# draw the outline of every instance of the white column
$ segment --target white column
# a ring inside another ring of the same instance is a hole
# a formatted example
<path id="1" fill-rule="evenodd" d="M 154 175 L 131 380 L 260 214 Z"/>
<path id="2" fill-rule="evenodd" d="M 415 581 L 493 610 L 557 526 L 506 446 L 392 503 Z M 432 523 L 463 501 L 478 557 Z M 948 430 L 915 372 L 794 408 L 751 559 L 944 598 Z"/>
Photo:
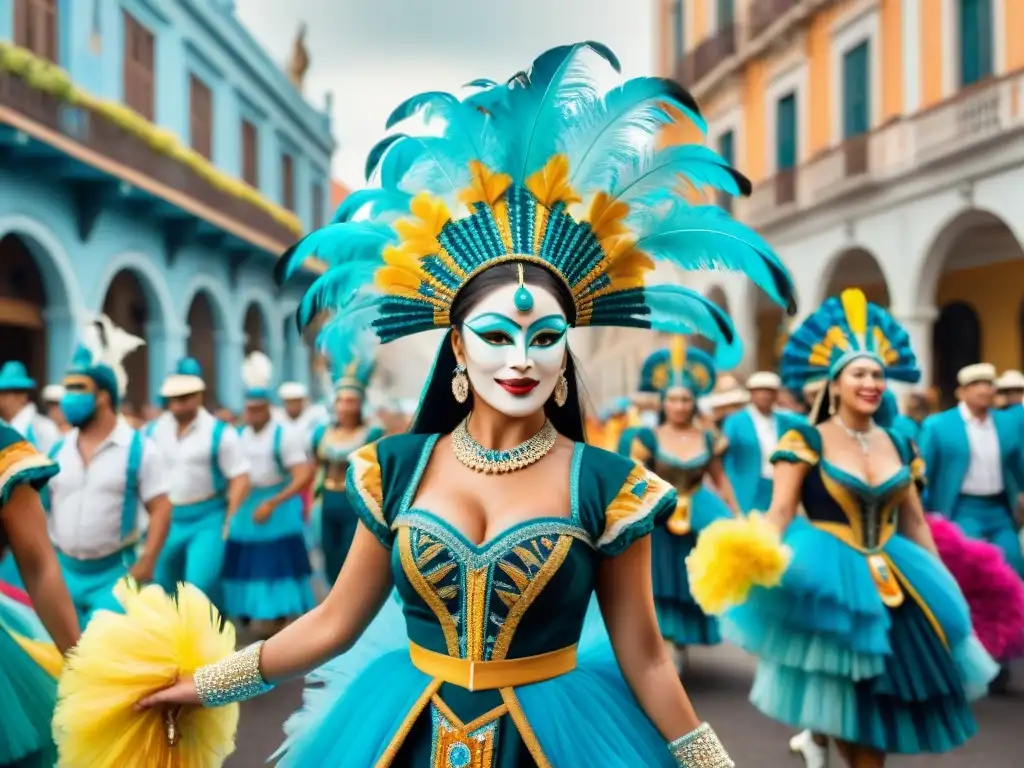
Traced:
<path id="1" fill-rule="evenodd" d="M 910 336 L 911 342 L 922 376 L 919 387 L 925 388 L 933 385 L 934 352 L 933 347 L 933 328 L 939 314 L 938 309 L 934 307 L 921 307 L 908 312 L 893 312 L 893 316 L 904 328 Z"/>

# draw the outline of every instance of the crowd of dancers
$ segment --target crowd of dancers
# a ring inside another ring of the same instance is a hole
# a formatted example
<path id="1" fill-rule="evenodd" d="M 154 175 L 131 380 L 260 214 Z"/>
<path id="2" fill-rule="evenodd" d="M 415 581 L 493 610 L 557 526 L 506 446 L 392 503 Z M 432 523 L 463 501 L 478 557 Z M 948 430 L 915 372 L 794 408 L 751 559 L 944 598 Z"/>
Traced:
<path id="1" fill-rule="evenodd" d="M 514 768 L 525 766 L 733 766 L 725 747 L 685 693 L 687 647 L 732 642 L 759 659 L 750 701 L 767 716 L 794 729 L 790 747 L 811 768 L 827 766 L 830 740 L 850 768 L 882 767 L 888 755 L 950 752 L 977 733 L 970 701 L 1007 686 L 1010 662 L 1024 654 L 1024 559 L 1018 534 L 1024 503 L 1024 375 L 979 363 L 960 370 L 957 407 L 929 415 L 915 392 L 901 415 L 889 383 L 917 384 L 921 375 L 906 331 L 855 288 L 829 298 L 791 331 L 777 371 L 754 372 L 741 387 L 727 372 L 741 360 L 741 342 L 721 309 L 690 289 L 647 282 L 656 263 L 744 272 L 773 301 L 795 313 L 792 279 L 765 241 L 715 206 L 696 204 L 678 182 L 735 195 L 749 192 L 749 182 L 703 145 L 661 146 L 657 132 L 673 119 L 705 126 L 693 98 L 671 81 L 641 77 L 608 89 L 601 71 L 619 69 L 613 52 L 593 42 L 550 50 L 507 82 L 474 81 L 471 96 L 427 93 L 401 104 L 391 122 L 418 114 L 445 120 L 428 138 L 393 133 L 370 155 L 377 185 L 351 195 L 329 225 L 300 240 L 280 261 L 282 281 L 315 256 L 329 267 L 299 307 L 299 324 L 317 324 L 334 383 L 331 402 L 315 406 L 296 382 L 272 390 L 273 364 L 259 352 L 246 358 L 244 424 L 205 409 L 206 386 L 196 360 L 184 358 L 161 385 L 162 412 L 134 422 L 123 413 L 125 355 L 142 344 L 102 316 L 90 319 L 61 386 L 41 393 L 52 420 L 30 403 L 36 385 L 16 361 L 0 370 L 0 550 L 10 550 L 0 567 L 0 766 L 220 766 L 232 751 L 240 704 L 295 676 L 311 675 L 304 707 L 287 723 L 279 766 Z M 593 416 L 582 402 L 568 329 L 601 325 L 651 329 L 668 342 L 645 361 L 636 395 Z M 367 416 L 375 345 L 434 328 L 446 329 L 412 423 L 389 429 Z M 264 639 L 236 652 L 233 623 L 246 625 Z"/>

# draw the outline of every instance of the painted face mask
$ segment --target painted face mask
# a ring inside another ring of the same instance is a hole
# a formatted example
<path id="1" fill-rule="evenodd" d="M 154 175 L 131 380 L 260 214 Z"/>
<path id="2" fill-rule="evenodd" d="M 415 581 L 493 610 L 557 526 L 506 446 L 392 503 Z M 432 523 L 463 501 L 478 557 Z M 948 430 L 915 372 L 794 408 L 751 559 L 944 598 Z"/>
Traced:
<path id="1" fill-rule="evenodd" d="M 82 427 L 91 420 L 95 413 L 96 401 L 95 394 L 90 392 L 72 391 L 65 394 L 61 401 L 61 408 L 69 424 L 75 427 Z"/>
<path id="2" fill-rule="evenodd" d="M 563 371 L 566 354 L 568 323 L 556 297 L 547 289 L 511 284 L 496 289 L 481 300 L 464 322 L 462 333 L 465 345 L 467 374 L 476 394 L 492 407 L 507 416 L 522 417 L 540 410 L 551 395 Z"/>

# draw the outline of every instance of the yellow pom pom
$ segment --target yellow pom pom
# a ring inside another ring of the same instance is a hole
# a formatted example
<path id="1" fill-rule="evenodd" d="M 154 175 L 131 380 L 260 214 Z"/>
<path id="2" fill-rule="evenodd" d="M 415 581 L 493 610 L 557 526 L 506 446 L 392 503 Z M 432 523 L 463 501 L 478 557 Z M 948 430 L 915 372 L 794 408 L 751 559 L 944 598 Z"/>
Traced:
<path id="1" fill-rule="evenodd" d="M 765 520 L 760 514 L 753 512 L 747 517 L 715 521 L 701 532 L 696 546 L 687 558 L 686 563 L 692 596 L 706 614 L 716 615 L 744 602 L 753 586 L 770 587 L 778 586 L 791 558 L 791 550 L 783 545 L 777 528 Z"/>
<path id="2" fill-rule="evenodd" d="M 119 588 L 117 593 L 126 613 L 97 612 L 69 657 L 59 683 L 58 702 L 54 718 L 54 736 L 59 752 L 59 765 L 69 768 L 124 768 L 129 765 L 156 768 L 219 768 L 233 751 L 239 716 L 238 704 L 217 708 L 186 707 L 178 719 L 180 739 L 174 747 L 167 744 L 163 715 L 158 707 L 137 713 L 132 706 L 144 696 L 172 684 L 179 675 L 191 674 L 198 668 L 226 657 L 235 650 L 235 629 L 230 623 L 221 628 L 219 613 L 199 589 L 180 583 L 175 599 L 155 585 L 139 589 L 131 584 Z"/>

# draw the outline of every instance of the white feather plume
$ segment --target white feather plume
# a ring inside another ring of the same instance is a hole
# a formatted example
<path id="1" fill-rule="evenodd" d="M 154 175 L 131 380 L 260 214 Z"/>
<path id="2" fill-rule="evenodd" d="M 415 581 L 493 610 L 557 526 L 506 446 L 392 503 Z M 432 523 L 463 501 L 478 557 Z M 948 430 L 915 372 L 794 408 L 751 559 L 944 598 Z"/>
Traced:
<path id="1" fill-rule="evenodd" d="M 118 385 L 119 395 L 124 396 L 128 382 L 128 376 L 123 364 L 127 355 L 145 345 L 145 340 L 129 333 L 119 327 L 104 313 L 90 317 L 82 328 L 81 342 L 91 353 L 94 364 L 105 364 L 114 371 Z"/>
<path id="2" fill-rule="evenodd" d="M 248 355 L 243 363 L 241 373 L 243 382 L 248 389 L 265 389 L 269 387 L 272 379 L 273 369 L 272 363 L 269 357 L 261 351 L 254 351 Z"/>

